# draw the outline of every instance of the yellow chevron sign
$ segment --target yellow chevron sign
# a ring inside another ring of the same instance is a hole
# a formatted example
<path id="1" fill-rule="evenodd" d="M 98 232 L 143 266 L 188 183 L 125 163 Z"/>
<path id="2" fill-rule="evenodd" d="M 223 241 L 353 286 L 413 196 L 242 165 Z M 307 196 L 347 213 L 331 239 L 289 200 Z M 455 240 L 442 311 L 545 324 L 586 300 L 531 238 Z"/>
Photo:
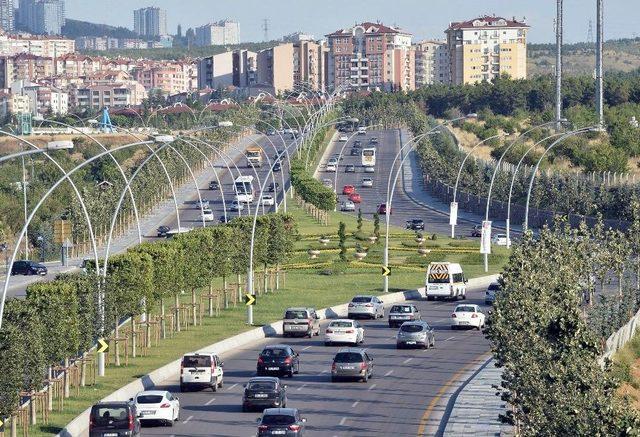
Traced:
<path id="1" fill-rule="evenodd" d="M 385 278 L 386 277 L 391 275 L 391 270 L 386 266 L 382 266 L 382 274 Z"/>
<path id="2" fill-rule="evenodd" d="M 109 344 L 103 339 L 99 339 L 98 342 L 97 352 L 100 353 L 107 352 L 109 348 Z"/>
<path id="3" fill-rule="evenodd" d="M 255 295 L 249 294 L 245 294 L 244 299 L 246 306 L 251 306 L 255 305 L 256 301 L 256 299 Z"/>

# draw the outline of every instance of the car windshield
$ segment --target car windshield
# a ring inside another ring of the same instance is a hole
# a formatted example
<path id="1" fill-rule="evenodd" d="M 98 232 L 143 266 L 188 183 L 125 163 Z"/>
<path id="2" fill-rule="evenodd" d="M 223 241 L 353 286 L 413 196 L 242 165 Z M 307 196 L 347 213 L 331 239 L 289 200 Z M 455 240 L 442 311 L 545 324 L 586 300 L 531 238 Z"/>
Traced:
<path id="1" fill-rule="evenodd" d="M 270 414 L 263 416 L 261 424 L 264 425 L 290 425 L 295 423 L 295 417 L 290 415 Z"/>
<path id="2" fill-rule="evenodd" d="M 211 358 L 208 356 L 184 356 L 183 359 L 183 367 L 211 367 Z"/>
<path id="3" fill-rule="evenodd" d="M 372 299 L 371 297 L 361 296 L 357 296 L 352 299 L 352 302 L 357 303 L 369 303 L 373 300 Z"/>
<path id="4" fill-rule="evenodd" d="M 455 309 L 455 312 L 475 312 L 475 307 L 471 306 L 460 306 Z"/>
<path id="5" fill-rule="evenodd" d="M 285 319 L 308 319 L 307 312 L 303 310 L 287 310 L 285 314 Z"/>
<path id="6" fill-rule="evenodd" d="M 400 329 L 404 332 L 408 332 L 412 333 L 419 332 L 423 330 L 423 328 L 421 325 L 407 324 L 403 324 Z"/>
<path id="7" fill-rule="evenodd" d="M 137 396 L 136 401 L 139 404 L 156 404 L 161 403 L 163 399 L 163 395 L 141 395 Z"/>
<path id="8" fill-rule="evenodd" d="M 330 323 L 329 327 L 338 328 L 347 328 L 352 327 L 352 322 L 348 321 L 335 321 Z"/>
<path id="9" fill-rule="evenodd" d="M 506 239 L 506 235 L 504 234 L 497 234 L 496 237 L 498 239 Z"/>
<path id="10" fill-rule="evenodd" d="M 362 355 L 360 353 L 352 352 L 340 352 L 335 356 L 334 361 L 334 362 L 341 363 L 358 363 L 363 361 Z"/>
<path id="11" fill-rule="evenodd" d="M 286 356 L 288 352 L 284 349 L 276 348 L 270 348 L 268 349 L 264 349 L 261 354 L 262 355 L 268 357 L 275 357 Z"/>
<path id="12" fill-rule="evenodd" d="M 252 390 L 275 390 L 276 386 L 275 382 L 269 381 L 257 381 L 253 382 L 249 382 L 247 389 Z"/>
<path id="13" fill-rule="evenodd" d="M 489 285 L 488 290 L 493 291 L 499 291 L 501 289 L 500 284 L 497 283 L 493 283 Z"/>
<path id="14" fill-rule="evenodd" d="M 392 307 L 390 311 L 392 313 L 410 313 L 412 312 L 412 308 L 409 306 L 404 306 L 396 305 Z"/>
<path id="15" fill-rule="evenodd" d="M 103 426 L 112 425 L 119 422 L 128 424 L 129 415 L 127 407 L 107 406 L 93 406 L 92 413 L 93 423 L 97 426 Z"/>

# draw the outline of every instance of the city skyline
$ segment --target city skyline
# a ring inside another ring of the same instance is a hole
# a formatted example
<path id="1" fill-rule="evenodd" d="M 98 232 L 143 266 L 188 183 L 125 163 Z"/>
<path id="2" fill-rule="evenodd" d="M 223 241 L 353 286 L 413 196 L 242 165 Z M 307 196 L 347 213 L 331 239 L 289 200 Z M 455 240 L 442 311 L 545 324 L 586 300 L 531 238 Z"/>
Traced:
<path id="1" fill-rule="evenodd" d="M 534 43 L 553 43 L 553 22 L 555 15 L 555 2 L 548 0 L 546 7 L 523 0 L 486 0 L 480 4 L 469 0 L 435 0 L 427 4 L 418 0 L 403 0 L 404 8 L 388 9 L 388 3 L 378 0 L 345 2 L 329 0 L 325 3 L 326 16 L 320 17 L 317 5 L 307 0 L 244 0 L 240 2 L 220 1 L 213 10 L 207 0 L 188 0 L 178 3 L 173 0 L 137 1 L 116 0 L 106 3 L 87 2 L 82 0 L 66 0 L 67 17 L 77 19 L 132 28 L 131 17 L 132 10 L 143 7 L 154 6 L 166 9 L 169 33 L 174 34 L 179 23 L 183 30 L 226 18 L 240 22 L 242 26 L 242 42 L 261 41 L 265 38 L 262 27 L 264 18 L 269 19 L 269 39 L 278 39 L 297 30 L 312 34 L 319 38 L 340 28 L 350 26 L 356 22 L 378 20 L 388 25 L 396 25 L 413 34 L 415 40 L 430 38 L 443 39 L 445 30 L 451 21 L 463 21 L 475 16 L 494 14 L 508 18 L 526 19 L 531 28 L 530 41 Z M 633 5 L 623 0 L 609 0 L 605 6 L 605 39 L 629 38 L 637 36 L 633 16 L 640 18 L 640 5 Z M 587 41 L 589 20 L 595 21 L 595 1 L 588 3 L 593 7 L 585 7 L 585 0 L 565 0 L 565 41 L 569 43 Z"/>

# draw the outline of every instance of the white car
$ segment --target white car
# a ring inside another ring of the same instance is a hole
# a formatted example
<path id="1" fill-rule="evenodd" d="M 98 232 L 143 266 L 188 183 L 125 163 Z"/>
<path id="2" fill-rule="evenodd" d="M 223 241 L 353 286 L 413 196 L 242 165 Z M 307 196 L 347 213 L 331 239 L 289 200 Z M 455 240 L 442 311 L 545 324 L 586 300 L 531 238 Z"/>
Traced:
<path id="1" fill-rule="evenodd" d="M 210 208 L 203 208 L 201 212 L 202 213 L 202 217 L 205 222 L 210 222 L 215 220 L 213 212 Z"/>
<path id="2" fill-rule="evenodd" d="M 348 136 L 346 135 L 342 135 L 339 137 L 339 141 L 342 142 L 347 142 L 348 140 Z"/>
<path id="3" fill-rule="evenodd" d="M 498 246 L 504 246 L 509 247 L 511 246 L 511 242 L 510 238 L 508 238 L 506 234 L 496 234 L 492 239 L 492 243 Z"/>
<path id="4" fill-rule="evenodd" d="M 366 177 L 368 178 L 363 178 L 362 181 L 361 185 L 362 187 L 371 188 L 373 187 L 373 180 L 374 179 Z"/>
<path id="5" fill-rule="evenodd" d="M 480 310 L 479 306 L 474 304 L 459 304 L 455 309 L 451 316 L 451 329 L 457 329 L 463 327 L 472 327 L 479 330 L 485 326 L 485 315 Z"/>
<path id="6" fill-rule="evenodd" d="M 353 319 L 360 317 L 364 317 L 372 319 L 383 318 L 385 314 L 384 311 L 383 301 L 378 298 L 379 297 L 368 295 L 356 295 L 348 305 L 348 318 Z"/>
<path id="7" fill-rule="evenodd" d="M 326 172 L 336 172 L 337 170 L 337 164 L 332 163 L 328 163 L 326 166 Z"/>
<path id="8" fill-rule="evenodd" d="M 267 206 L 274 206 L 275 204 L 275 200 L 273 196 L 271 195 L 263 195 L 261 201 L 262 205 Z"/>
<path id="9" fill-rule="evenodd" d="M 199 200 L 196 205 L 197 205 L 197 208 L 203 210 L 201 209 L 209 208 L 210 206 L 210 202 L 207 200 L 206 200 L 202 199 L 204 200 Z"/>
<path id="10" fill-rule="evenodd" d="M 349 200 L 345 200 L 341 205 L 341 211 L 352 212 L 354 212 L 356 208 L 355 205 L 355 203 Z"/>
<path id="11" fill-rule="evenodd" d="M 143 423 L 147 421 L 158 421 L 169 426 L 173 426 L 173 423 L 179 419 L 180 413 L 180 404 L 179 399 L 167 391 L 151 390 L 138 393 L 132 401 L 135 403 L 136 409 L 140 417 L 140 422 Z"/>
<path id="12" fill-rule="evenodd" d="M 237 200 L 233 200 L 229 207 L 229 210 L 237 212 L 245 210 L 244 209 L 244 203 L 240 202 L 236 199 Z"/>
<path id="13" fill-rule="evenodd" d="M 330 179 L 326 178 L 322 180 L 322 183 L 325 187 L 333 189 L 334 185 L 333 181 Z"/>
<path id="14" fill-rule="evenodd" d="M 364 172 L 367 173 L 374 173 L 375 171 L 375 167 L 371 166 L 368 166 L 364 167 Z"/>
<path id="15" fill-rule="evenodd" d="M 330 322 L 325 331 L 325 345 L 327 346 L 338 343 L 347 343 L 355 346 L 364 342 L 364 328 L 357 321 L 346 319 L 338 319 Z"/>

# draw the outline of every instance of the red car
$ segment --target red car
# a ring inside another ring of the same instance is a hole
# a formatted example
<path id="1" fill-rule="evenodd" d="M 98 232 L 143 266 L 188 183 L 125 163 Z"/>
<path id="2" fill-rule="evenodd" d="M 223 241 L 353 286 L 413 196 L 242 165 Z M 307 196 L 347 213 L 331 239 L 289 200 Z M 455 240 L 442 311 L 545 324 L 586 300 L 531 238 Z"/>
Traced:
<path id="1" fill-rule="evenodd" d="M 387 213 L 387 208 L 386 203 L 382 203 L 384 204 L 380 204 L 377 209 L 377 213 L 381 215 L 386 215 Z M 390 215 L 393 213 L 393 209 L 391 208 L 389 212 L 389 216 Z"/>
<path id="2" fill-rule="evenodd" d="M 346 195 L 350 195 L 355 192 L 355 187 L 352 185 L 345 185 L 343 188 L 343 194 Z"/>
<path id="3" fill-rule="evenodd" d="M 359 193 L 353 192 L 348 197 L 350 201 L 357 204 L 362 202 L 361 196 Z"/>

